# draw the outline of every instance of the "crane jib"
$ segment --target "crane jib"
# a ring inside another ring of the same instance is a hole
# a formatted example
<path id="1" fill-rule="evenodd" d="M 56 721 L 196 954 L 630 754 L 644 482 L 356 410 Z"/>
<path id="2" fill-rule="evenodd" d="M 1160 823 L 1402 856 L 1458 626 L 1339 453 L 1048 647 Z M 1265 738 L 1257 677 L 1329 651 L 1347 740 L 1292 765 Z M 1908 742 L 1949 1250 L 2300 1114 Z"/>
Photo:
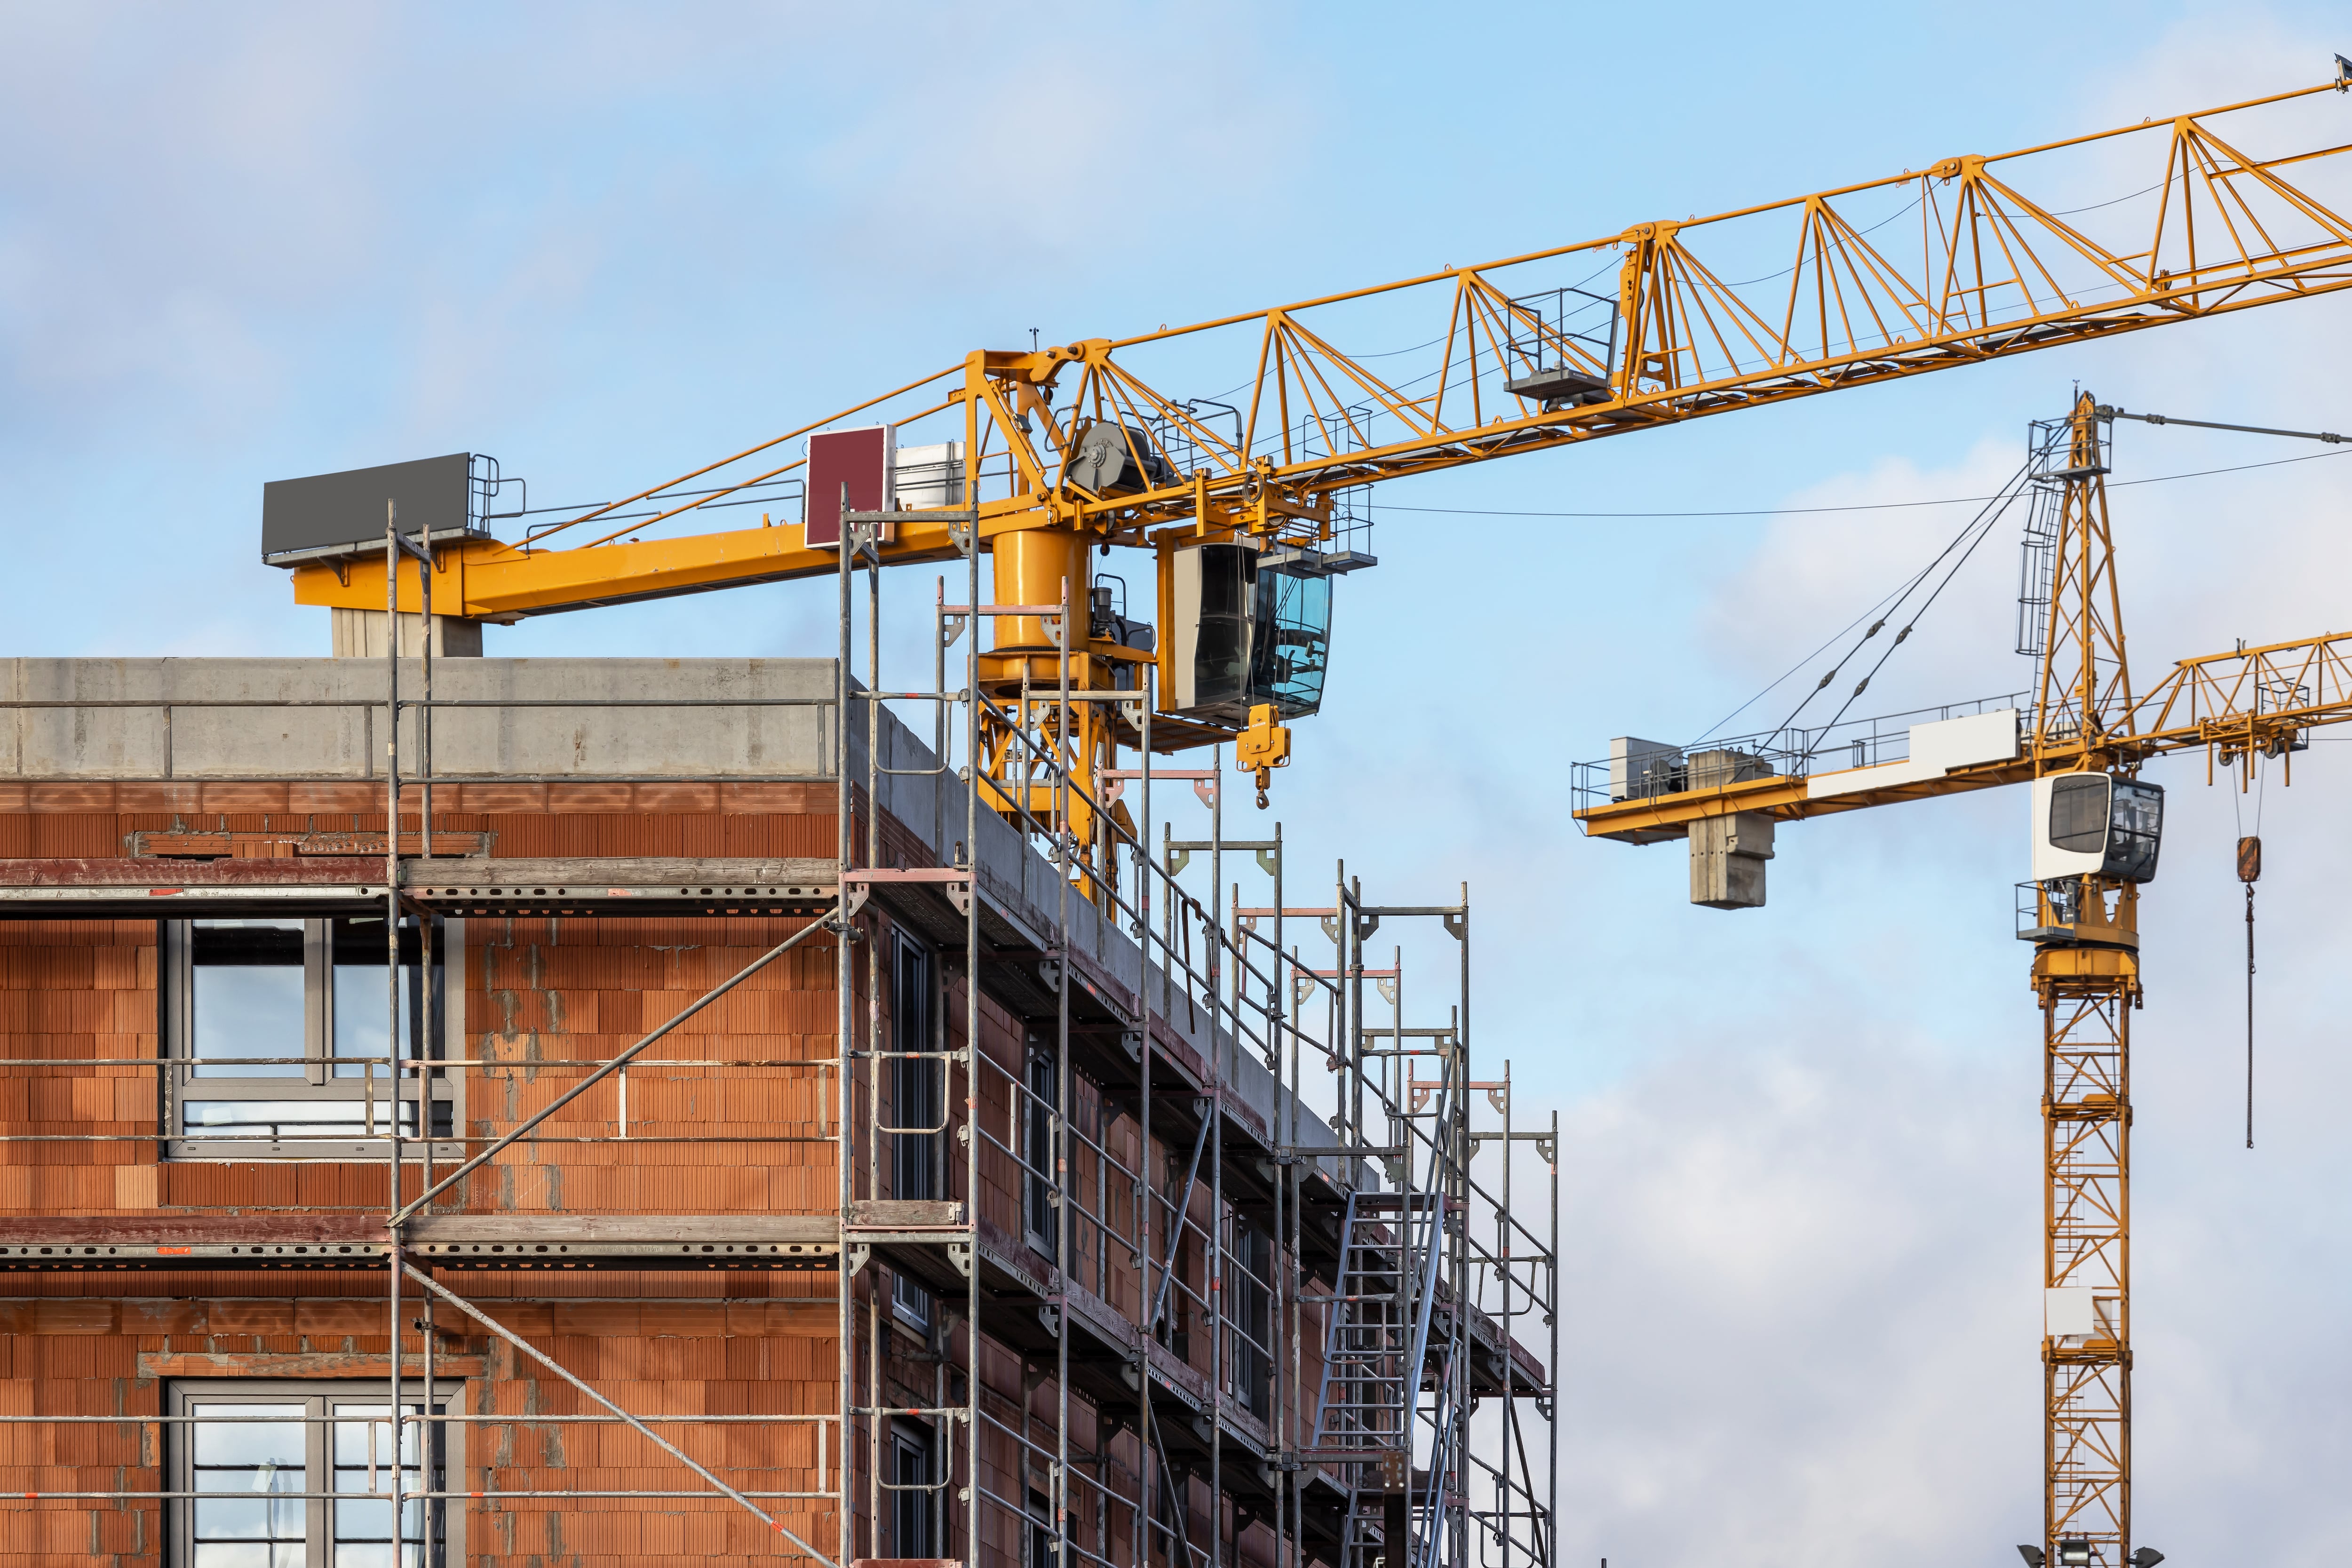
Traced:
<path id="1" fill-rule="evenodd" d="M 2342 76 L 2306 89 L 1990 156 L 1970 156 L 1705 218 L 1640 224 L 1602 237 L 1137 336 L 983 353 L 614 504 L 541 526 L 525 545 L 471 535 L 446 545 L 456 616 L 493 620 L 835 572 L 834 552 L 802 537 L 803 437 L 850 423 L 893 426 L 900 446 L 955 447 L 982 542 L 1032 529 L 1072 531 L 1097 543 L 1159 550 L 1174 541 L 1248 537 L 1278 547 L 1347 541 L 1351 491 L 1402 478 L 2271 303 L 2320 296 L 2352 283 L 2352 226 L 2305 187 L 2347 152 L 2327 115 Z M 292 563 L 298 602 L 380 610 L 384 599 L 378 557 Z M 2147 174 L 2113 196 L 2065 187 L 2064 149 L 2113 142 L 2116 167 L 2144 150 Z M 906 528 L 881 551 L 887 563 L 954 559 L 946 525 Z M 1217 353 L 1233 361 L 1210 398 L 1164 384 L 1217 374 Z M 1350 310 L 1380 300 L 1383 335 L 1367 345 Z M 748 504 L 763 525 L 710 531 L 704 523 Z M 1426 325 L 1409 352 L 1393 348 L 1417 310 Z M 575 521 L 593 545 L 571 549 Z"/>

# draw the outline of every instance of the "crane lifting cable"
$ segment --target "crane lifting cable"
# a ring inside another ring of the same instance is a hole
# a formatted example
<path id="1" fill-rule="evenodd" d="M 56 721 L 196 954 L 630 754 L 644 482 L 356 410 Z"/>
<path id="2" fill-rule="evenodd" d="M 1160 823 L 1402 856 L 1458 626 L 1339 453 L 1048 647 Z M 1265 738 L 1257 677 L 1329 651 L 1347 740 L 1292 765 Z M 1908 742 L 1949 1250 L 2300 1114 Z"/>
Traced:
<path id="1" fill-rule="evenodd" d="M 2262 840 L 2258 835 L 2242 837 L 2237 840 L 2236 870 L 2245 892 L 2246 962 L 2245 1145 L 2248 1150 L 2253 1149 L 2255 923 L 2255 887 L 2262 871 Z"/>
<path id="2" fill-rule="evenodd" d="M 2246 947 L 2245 1041 L 2245 1148 L 2253 1149 L 2256 950 L 2255 938 L 2255 886 L 2262 873 L 2261 788 L 2267 785 L 2264 774 L 2258 784 L 2255 832 L 2237 839 L 2236 871 L 2245 893 L 2244 915 Z M 2158 426 L 2179 426 L 2318 441 L 2331 445 L 2344 444 L 2347 437 L 2331 431 L 2311 431 L 2186 418 L 2158 414 L 2128 412 L 2117 406 L 2101 405 L 2098 414 L 2107 419 L 2126 419 Z M 2240 754 L 2250 783 L 2256 778 L 2262 753 L 2250 746 Z"/>
<path id="3" fill-rule="evenodd" d="M 1864 633 L 1830 668 L 1767 741 L 1768 745 L 1790 730 L 1815 697 L 1829 688 L 1848 663 L 1895 617 L 1895 613 L 1943 565 L 1942 576 L 1850 693 L 1819 735 L 1833 730 L 1919 623 L 2006 510 L 2026 488 L 2030 465 L 2021 465 L 1991 499 L 1921 571 L 1909 579 L 1896 594 L 1894 605 L 1874 618 Z"/>

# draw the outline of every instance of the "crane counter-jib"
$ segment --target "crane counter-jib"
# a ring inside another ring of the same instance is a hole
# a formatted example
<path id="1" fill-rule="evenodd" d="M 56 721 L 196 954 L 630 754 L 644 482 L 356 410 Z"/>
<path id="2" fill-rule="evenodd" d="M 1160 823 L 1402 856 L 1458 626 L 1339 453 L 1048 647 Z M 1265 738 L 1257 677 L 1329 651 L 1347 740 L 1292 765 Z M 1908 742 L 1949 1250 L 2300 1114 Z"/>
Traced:
<path id="1" fill-rule="evenodd" d="M 1844 749 L 1780 751 L 1736 741 L 1681 749 L 1635 742 L 1630 768 L 1622 742 L 1617 757 L 1577 768 L 1577 794 L 1591 802 L 1573 813 L 1587 836 L 1644 844 L 1685 837 L 1692 823 L 1755 813 L 1788 822 L 1868 806 L 1945 796 L 2031 780 L 2036 773 L 2087 767 L 2126 767 L 2162 756 L 2202 750 L 2224 765 L 2249 752 L 2285 753 L 2311 729 L 2352 720 L 2352 633 L 2331 634 L 2185 659 L 2093 743 L 2045 748 L 2038 765 L 2032 753 L 2030 715 L 2012 709 L 1908 725 L 1902 758 L 1837 769 L 1816 765 Z M 1687 787 L 1695 770 L 1703 777 L 1701 787 Z"/>

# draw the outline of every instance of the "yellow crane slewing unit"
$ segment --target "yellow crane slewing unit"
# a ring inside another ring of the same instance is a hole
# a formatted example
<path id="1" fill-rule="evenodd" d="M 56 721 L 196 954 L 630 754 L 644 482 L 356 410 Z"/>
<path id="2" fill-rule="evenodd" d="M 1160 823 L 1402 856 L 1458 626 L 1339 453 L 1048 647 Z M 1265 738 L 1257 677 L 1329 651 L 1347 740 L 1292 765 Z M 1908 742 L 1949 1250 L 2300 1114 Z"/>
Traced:
<path id="1" fill-rule="evenodd" d="M 496 487 L 477 481 L 436 539 L 436 611 L 451 622 L 487 622 L 839 571 L 835 475 L 810 476 L 821 438 L 877 427 L 890 458 L 872 504 L 886 515 L 870 556 L 880 564 L 952 561 L 972 547 L 993 555 L 993 597 L 1005 605 L 1074 605 L 1071 683 L 1079 691 L 1130 689 L 1156 667 L 1155 751 L 1234 742 L 1260 774 L 1289 755 L 1283 722 L 1316 710 L 1328 661 L 1331 578 L 1364 563 L 1360 492 L 1379 482 L 2321 293 L 2352 285 L 2352 226 L 2305 187 L 2345 162 L 2313 100 L 2352 85 L 2341 60 L 2334 79 L 2301 89 L 1998 154 L 1948 157 L 1892 175 L 1702 218 L 1642 223 L 1603 237 L 1131 337 L 970 353 L 941 370 L 635 494 L 495 540 Z M 385 603 L 382 500 L 354 531 L 309 519 L 264 556 L 290 569 L 297 602 L 382 616 Z M 1054 681 L 1058 617 L 1002 616 L 982 676 L 992 697 Z M 1094 701 L 1071 710 L 1083 789 L 1140 740 L 1126 704 Z M 1141 550 L 1152 562 L 1152 608 L 1131 618 L 1088 574 L 1093 548 Z M 761 527 L 709 530 L 720 508 L 763 506 Z M 417 586 L 402 574 L 400 605 L 418 609 Z"/>
<path id="2" fill-rule="evenodd" d="M 2167 754 L 2202 750 L 2208 775 L 2263 755 L 2291 763 L 2313 728 L 2352 720 L 2352 633 L 2336 633 L 2181 660 L 2146 694 L 2134 694 L 2106 508 L 2107 429 L 2116 413 L 2084 395 L 2034 445 L 2029 479 L 2046 489 L 2037 688 L 2027 709 L 2001 708 L 1910 725 L 1902 758 L 1832 770 L 1813 767 L 1823 740 L 1812 736 L 1777 758 L 1736 742 L 1690 752 L 1621 740 L 1609 761 L 1585 766 L 1592 803 L 1574 813 L 1589 836 L 1634 843 L 1688 838 L 1692 900 L 1721 909 L 1760 906 L 1777 822 L 2031 781 L 2032 880 L 2020 886 L 2019 936 L 2033 942 L 2030 981 L 2042 1016 L 2045 1229 L 2045 1531 L 2030 1562 L 2131 1563 L 2130 1342 L 2130 1016 L 2144 1000 L 2137 913 L 2141 886 L 2155 877 L 2162 825 L 2162 791 L 2138 778 L 2144 763 Z"/>

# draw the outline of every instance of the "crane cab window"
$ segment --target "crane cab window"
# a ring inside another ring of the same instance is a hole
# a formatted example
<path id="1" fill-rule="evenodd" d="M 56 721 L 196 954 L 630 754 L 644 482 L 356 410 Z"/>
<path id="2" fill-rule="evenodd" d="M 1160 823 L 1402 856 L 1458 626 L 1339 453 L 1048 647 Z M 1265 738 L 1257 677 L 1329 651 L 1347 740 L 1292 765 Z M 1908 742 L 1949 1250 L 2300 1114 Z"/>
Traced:
<path id="1" fill-rule="evenodd" d="M 2105 774 L 2082 774 L 2056 779 L 2051 793 L 2048 828 L 2049 841 L 2054 847 L 2074 853 L 2097 854 L 2104 852 L 2107 839 L 2111 779 Z"/>
<path id="2" fill-rule="evenodd" d="M 2150 881 L 2156 874 L 2162 826 L 2162 793 L 2161 786 L 2119 779 L 2114 784 L 2109 816 L 2110 830 L 2106 854 L 2105 874 L 2128 882 Z"/>
<path id="3" fill-rule="evenodd" d="M 2102 773 L 2068 774 L 2050 781 L 2044 838 L 2049 848 L 2067 855 L 2097 858 L 2097 863 L 2079 862 L 2068 874 L 2089 873 L 2127 882 L 2150 881 L 2156 874 L 2162 826 L 2162 791 L 2160 786 Z"/>

